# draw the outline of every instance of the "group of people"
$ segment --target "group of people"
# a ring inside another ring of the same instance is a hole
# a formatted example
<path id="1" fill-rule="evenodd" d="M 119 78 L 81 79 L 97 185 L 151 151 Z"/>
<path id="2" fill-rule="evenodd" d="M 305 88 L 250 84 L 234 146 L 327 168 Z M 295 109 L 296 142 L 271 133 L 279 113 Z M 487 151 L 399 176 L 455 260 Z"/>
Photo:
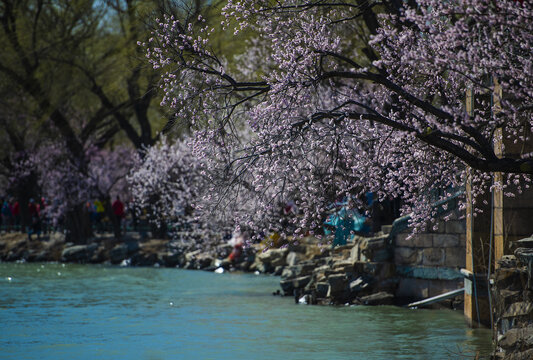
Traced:
<path id="1" fill-rule="evenodd" d="M 0 212 L 0 224 L 2 229 L 9 232 L 12 231 L 19 231 L 23 230 L 22 215 L 22 210 L 19 202 L 13 198 L 8 198 L 1 201 L 2 204 Z M 43 213 L 46 206 L 45 199 L 43 198 L 37 203 L 33 198 L 29 200 L 28 206 L 29 224 L 26 224 L 28 229 L 28 235 L 31 240 L 31 234 L 36 234 L 39 239 L 42 229 L 42 223 Z"/>
<path id="2" fill-rule="evenodd" d="M 8 232 L 14 229 L 20 227 L 21 218 L 20 209 L 20 205 L 18 201 L 14 201 L 12 197 L 11 199 L 6 199 L 2 200 L 2 205 L 0 213 L 0 223 Z"/>
<path id="3" fill-rule="evenodd" d="M 104 232 L 109 221 L 112 220 L 116 232 L 117 228 L 120 232 L 122 228 L 122 223 L 126 216 L 125 206 L 123 202 L 121 201 L 119 196 L 116 197 L 112 204 L 110 209 L 111 213 L 106 213 L 106 208 L 104 203 L 100 199 L 96 199 L 93 201 L 88 201 L 86 205 L 89 213 L 92 226 L 95 230 L 100 232 Z M 112 213 L 113 220 L 109 218 Z"/>
<path id="4" fill-rule="evenodd" d="M 0 230 L 9 232 L 14 231 L 23 231 L 27 230 L 29 239 L 31 240 L 32 235 L 36 233 L 38 240 L 43 230 L 48 230 L 47 219 L 44 209 L 47 207 L 45 199 L 41 198 L 40 200 L 30 199 L 27 205 L 27 215 L 22 215 L 21 203 L 13 197 L 5 197 L 0 200 Z M 104 204 L 101 200 L 97 199 L 91 202 L 87 202 L 87 207 L 90 217 L 91 223 L 96 231 L 105 232 L 105 222 L 109 221 L 109 215 L 113 215 L 113 227 L 116 232 L 120 233 L 122 227 L 122 223 L 126 216 L 125 204 L 121 200 L 117 195 L 110 208 L 110 212 L 106 213 L 106 209 Z M 22 216 L 29 216 L 25 221 Z"/>

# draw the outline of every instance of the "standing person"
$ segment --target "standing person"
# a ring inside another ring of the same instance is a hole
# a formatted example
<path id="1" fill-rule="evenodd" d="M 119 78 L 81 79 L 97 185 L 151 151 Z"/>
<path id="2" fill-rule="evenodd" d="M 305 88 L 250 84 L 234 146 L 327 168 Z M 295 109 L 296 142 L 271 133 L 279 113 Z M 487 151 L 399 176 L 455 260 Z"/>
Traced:
<path id="1" fill-rule="evenodd" d="M 124 205 L 121 201 L 118 195 L 117 194 L 116 200 L 113 202 L 112 207 L 113 212 L 115 216 L 115 237 L 119 238 L 121 234 L 121 222 L 124 217 L 125 213 L 124 209 Z"/>
<path id="2" fill-rule="evenodd" d="M 228 243 L 229 244 L 233 246 L 233 251 L 230 253 L 229 258 L 230 262 L 235 263 L 240 261 L 242 257 L 243 253 L 243 249 L 245 240 L 245 234 L 243 234 L 239 231 L 236 231 Z"/>
<path id="3" fill-rule="evenodd" d="M 104 206 L 100 200 L 96 199 L 94 202 L 94 206 L 96 214 L 95 218 L 96 220 L 96 226 L 98 231 L 103 233 L 104 232 L 103 225 L 103 220 L 105 212 L 105 210 Z"/>
<path id="4" fill-rule="evenodd" d="M 39 241 L 40 237 L 41 229 L 40 221 L 39 210 L 38 206 L 33 198 L 31 198 L 28 207 L 29 214 L 31 219 L 31 226 L 29 231 L 28 232 L 28 239 L 31 240 L 31 235 L 33 234 L 37 234 L 37 238 Z"/>
<path id="5" fill-rule="evenodd" d="M 13 207 L 13 212 L 15 228 L 17 231 L 20 230 L 21 222 L 21 218 L 19 201 L 18 200 L 14 202 Z"/>
<path id="6" fill-rule="evenodd" d="M 0 209 L 0 233 L 2 230 L 2 226 L 5 226 L 5 220 L 4 220 L 1 210 L 1 206 Z M 2 199 L 0 199 L 0 204 L 3 204 L 4 200 Z"/>
<path id="7" fill-rule="evenodd" d="M 86 204 L 87 211 L 89 215 L 91 226 L 91 230 L 92 228 L 95 232 L 96 230 L 95 228 L 97 223 L 96 219 L 97 217 L 96 208 L 92 202 L 91 201 L 87 201 Z"/>
<path id="8" fill-rule="evenodd" d="M 137 211 L 138 211 L 133 201 L 131 199 L 128 206 L 128 210 L 130 213 L 131 218 L 132 222 L 132 227 L 134 231 L 139 231 L 139 221 Z"/>
<path id="9" fill-rule="evenodd" d="M 47 206 L 45 197 L 41 197 L 40 202 L 38 205 L 38 210 L 40 217 L 41 229 L 45 235 L 48 234 L 49 228 L 49 222 L 48 218 L 47 213 L 45 210 Z"/>
<path id="10" fill-rule="evenodd" d="M 148 236 L 148 230 L 149 226 L 148 221 L 148 213 L 146 209 L 147 208 L 142 208 L 140 212 L 139 223 L 140 233 L 141 239 L 145 240 Z"/>
<path id="11" fill-rule="evenodd" d="M 11 231 L 11 227 L 13 223 L 13 218 L 12 207 L 9 201 L 8 200 L 4 200 L 1 211 L 3 217 L 3 221 L 6 227 L 6 231 Z"/>

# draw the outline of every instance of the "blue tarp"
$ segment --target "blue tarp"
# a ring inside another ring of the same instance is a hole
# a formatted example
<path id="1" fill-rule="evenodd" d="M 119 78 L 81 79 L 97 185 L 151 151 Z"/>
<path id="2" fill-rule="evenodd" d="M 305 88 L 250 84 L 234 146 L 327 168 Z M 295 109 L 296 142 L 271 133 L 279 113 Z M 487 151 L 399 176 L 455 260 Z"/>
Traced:
<path id="1" fill-rule="evenodd" d="M 369 227 L 365 222 L 366 218 L 360 214 L 356 209 L 349 209 L 344 205 L 340 210 L 328 217 L 324 224 L 335 228 L 334 233 L 335 231 L 333 246 L 340 245 L 345 245 L 350 238 L 350 240 L 354 236 L 354 232 L 363 233 L 369 232 Z M 326 228 L 325 229 L 326 236 L 332 232 Z"/>

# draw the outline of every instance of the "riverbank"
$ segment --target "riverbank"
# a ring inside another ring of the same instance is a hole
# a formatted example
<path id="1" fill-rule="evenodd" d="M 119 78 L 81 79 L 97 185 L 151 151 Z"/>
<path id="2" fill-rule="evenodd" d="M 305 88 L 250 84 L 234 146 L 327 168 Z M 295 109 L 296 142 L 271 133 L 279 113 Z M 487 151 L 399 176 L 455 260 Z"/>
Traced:
<path id="1" fill-rule="evenodd" d="M 210 265 L 218 250 L 227 252 L 228 246 L 216 249 L 212 257 L 206 258 L 205 254 L 200 255 L 200 251 L 190 251 L 192 246 L 184 246 L 167 239 L 142 239 L 138 233 L 127 233 L 121 239 L 117 239 L 111 234 L 103 234 L 97 237 L 90 238 L 87 244 L 75 244 L 67 242 L 63 233 L 53 233 L 42 236 L 38 240 L 35 236 L 30 240 L 26 234 L 20 233 L 5 233 L 0 236 L 0 261 L 11 262 L 57 262 L 87 264 L 107 264 L 129 266 L 156 266 L 173 267 L 202 268 L 206 265 Z M 227 255 L 221 252 L 221 256 Z"/>
<path id="2" fill-rule="evenodd" d="M 30 239 L 24 233 L 5 233 L 0 236 L 0 261 L 11 262 L 56 262 L 90 264 L 108 264 L 126 266 L 146 266 L 169 267 L 222 272 L 235 271 L 253 272 L 280 276 L 280 289 L 277 294 L 294 297 L 296 302 L 310 304 L 338 305 L 353 304 L 378 305 L 404 305 L 413 299 L 396 296 L 396 289 L 401 278 L 396 272 L 394 264 L 387 261 L 375 261 L 375 254 L 381 256 L 375 239 L 359 238 L 353 243 L 333 249 L 319 245 L 318 240 L 314 238 L 305 238 L 278 248 L 265 249 L 263 244 L 256 244 L 244 249 L 239 257 L 230 262 L 229 256 L 234 248 L 228 244 L 212 244 L 199 249 L 196 244 L 185 244 L 175 241 L 160 239 L 141 239 L 137 233 L 127 233 L 119 241 L 110 234 L 90 239 L 88 244 L 77 244 L 67 243 L 63 234 L 53 233 L 38 239 Z M 459 309 L 463 304 L 460 296 L 432 306 Z M 361 260 L 363 251 L 368 257 Z"/>

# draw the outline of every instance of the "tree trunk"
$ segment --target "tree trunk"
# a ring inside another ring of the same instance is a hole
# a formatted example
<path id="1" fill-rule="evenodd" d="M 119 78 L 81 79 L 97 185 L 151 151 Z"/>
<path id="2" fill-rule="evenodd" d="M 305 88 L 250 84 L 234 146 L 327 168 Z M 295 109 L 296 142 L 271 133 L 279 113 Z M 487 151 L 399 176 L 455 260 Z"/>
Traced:
<path id="1" fill-rule="evenodd" d="M 71 242 L 77 244 L 87 244 L 88 240 L 92 235 L 92 231 L 90 223 L 90 218 L 86 207 L 83 203 L 74 207 L 72 210 L 68 211 L 65 217 L 66 239 L 67 242 Z"/>

